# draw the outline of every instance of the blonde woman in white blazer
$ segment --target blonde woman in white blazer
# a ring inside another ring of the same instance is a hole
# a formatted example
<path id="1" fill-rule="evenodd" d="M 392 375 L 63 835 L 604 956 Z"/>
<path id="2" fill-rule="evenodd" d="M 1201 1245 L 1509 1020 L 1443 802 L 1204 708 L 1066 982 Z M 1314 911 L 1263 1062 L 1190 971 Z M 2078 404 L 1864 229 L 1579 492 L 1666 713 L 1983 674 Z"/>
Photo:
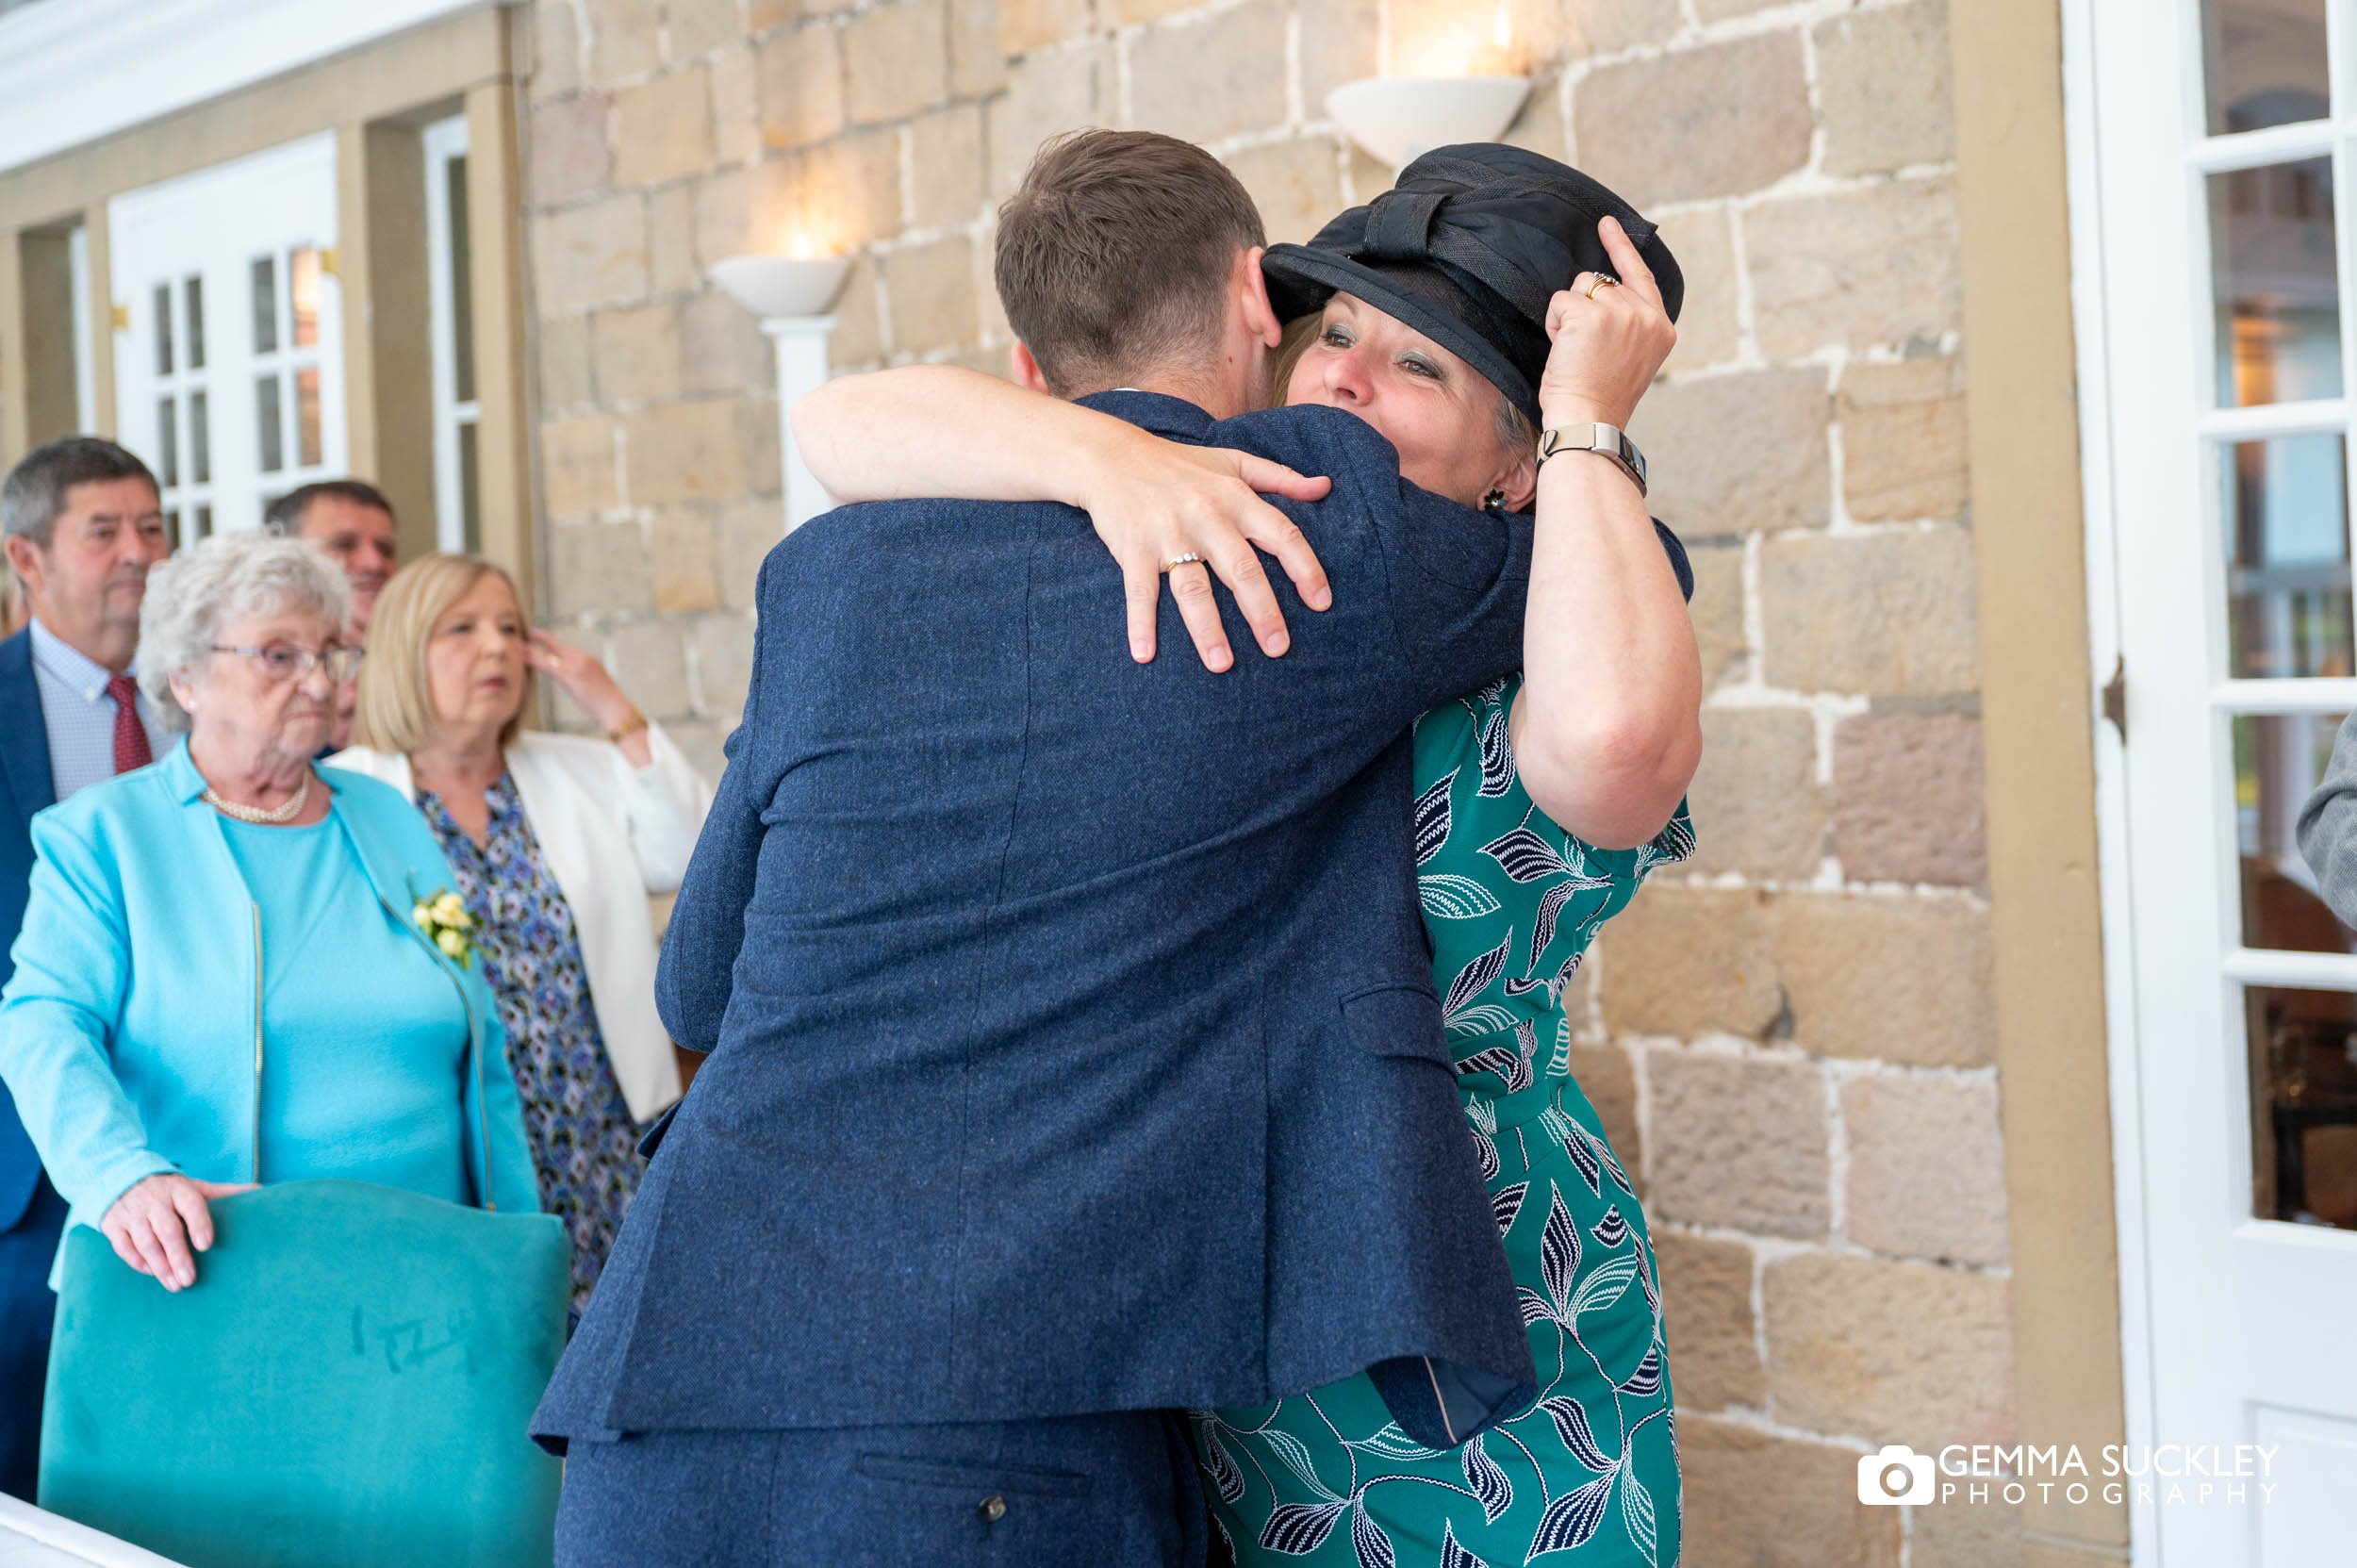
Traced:
<path id="1" fill-rule="evenodd" d="M 572 1243 L 574 1310 L 584 1307 L 637 1182 L 636 1133 L 682 1092 L 676 1056 L 654 1009 L 656 947 L 648 897 L 678 888 L 710 802 L 710 789 L 659 728 L 645 719 L 597 659 L 529 626 L 507 573 L 479 557 L 435 553 L 404 567 L 385 588 L 374 612 L 358 687 L 354 746 L 329 762 L 396 785 L 419 806 L 453 866 L 454 887 L 411 890 L 424 907 L 450 891 L 466 909 L 470 941 L 505 1024 L 544 1209 L 564 1218 Z M 602 739 L 523 731 L 537 673 L 550 677 L 607 733 Z"/>

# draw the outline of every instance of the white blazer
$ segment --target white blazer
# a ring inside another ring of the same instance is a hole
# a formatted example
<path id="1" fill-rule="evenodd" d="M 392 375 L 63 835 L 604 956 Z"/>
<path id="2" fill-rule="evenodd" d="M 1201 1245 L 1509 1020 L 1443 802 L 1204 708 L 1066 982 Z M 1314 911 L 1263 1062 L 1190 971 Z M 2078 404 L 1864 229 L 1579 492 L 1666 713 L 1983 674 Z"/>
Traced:
<path id="1" fill-rule="evenodd" d="M 655 1009 L 654 980 L 658 949 L 648 898 L 678 890 L 712 799 L 712 790 L 660 728 L 651 722 L 647 734 L 652 760 L 646 768 L 632 768 L 616 745 L 595 738 L 527 731 L 504 749 L 507 767 L 548 867 L 573 912 L 595 1014 L 616 1075 L 633 1118 L 644 1124 L 679 1098 L 682 1090 L 674 1049 Z M 397 787 L 415 803 L 416 790 L 408 757 L 355 746 L 330 758 L 327 765 L 365 774 Z"/>

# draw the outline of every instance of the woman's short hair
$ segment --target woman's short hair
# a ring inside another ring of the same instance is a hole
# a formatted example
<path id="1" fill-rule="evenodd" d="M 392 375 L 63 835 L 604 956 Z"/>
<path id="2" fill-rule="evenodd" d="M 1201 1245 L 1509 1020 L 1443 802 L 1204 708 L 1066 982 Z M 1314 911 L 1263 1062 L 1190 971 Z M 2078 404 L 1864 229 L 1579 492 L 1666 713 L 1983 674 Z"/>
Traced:
<path id="1" fill-rule="evenodd" d="M 190 718 L 171 692 L 172 678 L 190 675 L 206 661 L 224 623 L 234 617 L 312 614 L 341 629 L 350 619 L 350 586 L 343 569 L 317 545 L 253 531 L 232 531 L 209 536 L 153 567 L 147 575 L 136 659 L 140 685 L 164 723 L 174 730 L 187 729 Z"/>
<path id="2" fill-rule="evenodd" d="M 389 752 L 409 754 L 428 744 L 437 722 L 427 670 L 427 646 L 436 625 L 448 609 L 486 576 L 502 580 L 516 599 L 519 617 L 526 615 L 513 579 L 501 566 L 478 556 L 437 552 L 421 557 L 401 568 L 383 588 L 369 623 L 368 652 L 359 679 L 353 737 L 355 743 Z M 536 673 L 527 662 L 518 709 L 499 735 L 503 745 L 513 743 L 536 702 Z"/>

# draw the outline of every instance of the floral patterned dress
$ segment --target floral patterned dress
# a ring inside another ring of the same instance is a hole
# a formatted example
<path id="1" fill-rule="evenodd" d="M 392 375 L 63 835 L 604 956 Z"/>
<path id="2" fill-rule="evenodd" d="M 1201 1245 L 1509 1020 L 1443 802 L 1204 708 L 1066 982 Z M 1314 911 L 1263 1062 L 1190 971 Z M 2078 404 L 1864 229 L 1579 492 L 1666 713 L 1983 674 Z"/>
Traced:
<path id="1" fill-rule="evenodd" d="M 505 773 L 486 794 L 489 826 L 480 848 L 460 828 L 438 795 L 421 791 L 419 805 L 455 873 L 460 896 L 476 921 L 475 949 L 499 1009 L 522 1107 L 543 1211 L 562 1217 L 571 1245 L 572 1312 L 584 1311 L 637 1182 L 636 1129 L 616 1080 L 594 1011 L 572 910 L 546 865 L 511 778 Z"/>
<path id="2" fill-rule="evenodd" d="M 1671 1568 L 1679 1559 L 1683 1504 L 1656 1265 L 1643 1212 L 1593 1108 L 1569 1072 L 1572 1030 L 1561 999 L 1600 925 L 1626 904 L 1651 868 L 1689 855 L 1693 834 L 1685 808 L 1655 841 L 1631 850 L 1603 851 L 1571 837 L 1539 813 L 1518 780 L 1507 734 L 1518 676 L 1424 716 L 1415 733 L 1416 837 L 1421 895 L 1465 1111 L 1523 1307 L 1541 1391 L 1534 1407 L 1456 1449 L 1426 1449 L 1404 1436 L 1365 1375 L 1266 1406 L 1195 1412 L 1191 1426 L 1218 1535 L 1240 1564 L 1353 1568 L 1504 1568 L 1541 1560 L 1570 1568 Z"/>

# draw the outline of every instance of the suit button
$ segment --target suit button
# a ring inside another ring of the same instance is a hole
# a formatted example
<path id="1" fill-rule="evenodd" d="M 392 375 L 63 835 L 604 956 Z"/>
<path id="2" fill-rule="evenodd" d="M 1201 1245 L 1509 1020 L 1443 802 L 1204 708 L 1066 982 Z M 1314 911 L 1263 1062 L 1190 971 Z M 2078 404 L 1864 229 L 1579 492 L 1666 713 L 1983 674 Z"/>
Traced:
<path id="1" fill-rule="evenodd" d="M 994 1494 L 984 1497 L 978 1508 L 979 1516 L 986 1523 L 995 1523 L 1003 1518 L 1008 1510 L 1008 1504 L 1002 1495 Z"/>

